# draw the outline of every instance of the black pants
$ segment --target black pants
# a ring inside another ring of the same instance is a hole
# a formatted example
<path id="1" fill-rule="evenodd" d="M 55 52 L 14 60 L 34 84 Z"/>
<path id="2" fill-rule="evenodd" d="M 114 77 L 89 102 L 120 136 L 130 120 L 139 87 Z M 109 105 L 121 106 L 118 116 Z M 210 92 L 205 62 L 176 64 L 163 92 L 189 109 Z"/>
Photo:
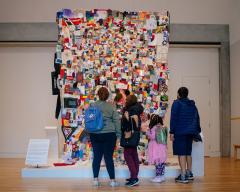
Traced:
<path id="1" fill-rule="evenodd" d="M 103 155 L 104 157 L 104 158 L 106 166 L 110 179 L 115 179 L 115 174 L 113 158 L 113 154 L 117 138 L 115 133 L 109 133 L 95 134 L 91 133 L 90 135 L 90 139 L 92 144 L 94 156 L 92 165 L 94 178 L 97 178 L 99 174 L 100 166 Z"/>

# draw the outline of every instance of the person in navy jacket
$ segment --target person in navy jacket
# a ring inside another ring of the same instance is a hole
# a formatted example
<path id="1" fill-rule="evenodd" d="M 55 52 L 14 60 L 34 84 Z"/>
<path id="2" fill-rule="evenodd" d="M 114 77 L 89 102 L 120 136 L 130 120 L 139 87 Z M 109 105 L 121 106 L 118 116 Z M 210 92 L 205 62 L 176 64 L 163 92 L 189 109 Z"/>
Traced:
<path id="1" fill-rule="evenodd" d="M 173 154 L 178 156 L 179 164 L 181 169 L 181 173 L 174 181 L 182 183 L 187 183 L 191 180 L 193 180 L 192 167 L 192 159 L 191 155 L 192 151 L 192 146 L 193 138 L 201 132 L 200 121 L 198 111 L 194 101 L 188 98 L 188 90 L 185 86 L 178 89 L 178 98 L 174 101 L 171 109 L 170 130 L 170 140 L 173 141 Z"/>

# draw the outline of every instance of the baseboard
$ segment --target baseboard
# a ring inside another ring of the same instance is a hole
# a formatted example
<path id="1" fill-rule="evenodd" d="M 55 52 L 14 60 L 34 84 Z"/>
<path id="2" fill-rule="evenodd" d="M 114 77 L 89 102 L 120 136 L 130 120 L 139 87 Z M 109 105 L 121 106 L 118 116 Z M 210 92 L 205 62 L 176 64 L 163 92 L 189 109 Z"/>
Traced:
<path id="1" fill-rule="evenodd" d="M 1 153 L 0 151 L 0 158 L 25 158 L 26 156 L 26 154 L 22 153 Z"/>
<path id="2" fill-rule="evenodd" d="M 220 151 L 213 151 L 215 152 L 210 152 L 209 156 L 212 157 L 221 157 L 221 155 Z"/>

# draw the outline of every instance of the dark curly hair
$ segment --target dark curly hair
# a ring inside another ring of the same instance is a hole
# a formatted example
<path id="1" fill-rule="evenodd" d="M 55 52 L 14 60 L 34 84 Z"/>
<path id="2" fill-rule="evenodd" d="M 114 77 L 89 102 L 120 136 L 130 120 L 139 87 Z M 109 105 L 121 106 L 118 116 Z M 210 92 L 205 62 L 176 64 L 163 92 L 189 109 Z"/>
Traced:
<path id="1" fill-rule="evenodd" d="M 152 114 L 150 117 L 149 129 L 150 128 L 151 129 L 156 125 L 160 123 L 162 125 L 163 125 L 163 121 L 161 117 L 160 116 L 156 114 Z"/>

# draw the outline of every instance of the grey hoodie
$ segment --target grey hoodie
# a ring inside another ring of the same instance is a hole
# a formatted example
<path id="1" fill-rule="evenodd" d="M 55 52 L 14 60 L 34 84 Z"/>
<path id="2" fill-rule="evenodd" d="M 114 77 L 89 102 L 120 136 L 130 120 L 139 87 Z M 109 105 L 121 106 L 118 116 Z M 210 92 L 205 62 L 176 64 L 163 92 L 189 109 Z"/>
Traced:
<path id="1" fill-rule="evenodd" d="M 102 130 L 97 132 L 96 133 L 96 134 L 107 133 L 116 133 L 117 137 L 120 138 L 121 134 L 121 132 L 120 127 L 121 129 L 120 122 L 120 118 L 119 114 L 116 109 L 111 103 L 104 101 L 98 101 L 94 104 L 96 104 L 102 112 L 103 114 L 103 118 L 104 126 Z"/>

